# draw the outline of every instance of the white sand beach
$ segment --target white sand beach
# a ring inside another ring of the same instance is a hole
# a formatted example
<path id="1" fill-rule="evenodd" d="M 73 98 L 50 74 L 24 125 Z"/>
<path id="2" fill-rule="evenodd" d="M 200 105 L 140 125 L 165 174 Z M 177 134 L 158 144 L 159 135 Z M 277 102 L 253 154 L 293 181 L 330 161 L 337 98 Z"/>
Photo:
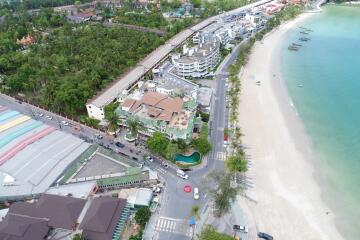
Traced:
<path id="1" fill-rule="evenodd" d="M 249 229 L 249 239 L 255 239 L 256 231 L 262 231 L 273 235 L 274 239 L 289 240 L 301 240 L 342 239 L 334 224 L 334 214 L 326 205 L 321 197 L 320 187 L 314 176 L 316 174 L 312 162 L 317 160 L 312 157 L 310 145 L 304 133 L 303 129 L 280 78 L 280 45 L 285 34 L 289 29 L 308 15 L 302 16 L 282 26 L 268 35 L 263 41 L 263 43 L 257 42 L 254 47 L 248 63 L 241 75 L 242 85 L 242 92 L 240 97 L 239 116 L 239 121 L 243 134 L 243 144 L 248 147 L 246 151 L 250 158 L 251 166 L 247 174 L 253 186 L 246 193 L 254 202 L 239 196 L 240 203 L 245 213 Z M 261 86 L 256 85 L 256 81 L 261 81 Z"/>

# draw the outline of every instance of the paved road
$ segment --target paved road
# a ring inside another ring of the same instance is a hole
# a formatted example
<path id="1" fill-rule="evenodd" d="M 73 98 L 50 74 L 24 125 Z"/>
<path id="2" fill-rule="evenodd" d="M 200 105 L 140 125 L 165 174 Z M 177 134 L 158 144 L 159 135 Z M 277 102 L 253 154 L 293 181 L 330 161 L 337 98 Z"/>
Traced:
<path id="1" fill-rule="evenodd" d="M 216 89 L 213 100 L 210 129 L 210 139 L 212 146 L 212 150 L 207 158 L 206 165 L 202 168 L 188 172 L 189 176 L 189 180 L 183 180 L 175 176 L 175 178 L 168 174 L 162 176 L 166 182 L 167 186 L 162 196 L 161 208 L 160 211 L 154 219 L 153 227 L 155 230 L 150 237 L 148 234 L 145 239 L 162 239 L 177 240 L 190 239 L 191 235 L 189 234 L 190 228 L 186 220 L 190 218 L 190 212 L 192 207 L 196 205 L 201 206 L 201 213 L 210 207 L 209 197 L 203 187 L 205 179 L 208 173 L 215 170 L 222 171 L 224 167 L 224 162 L 226 158 L 226 150 L 223 143 L 224 129 L 228 123 L 228 111 L 226 99 L 227 85 L 226 80 L 228 76 L 227 71 L 230 65 L 234 63 L 241 46 L 237 46 L 233 51 L 222 63 L 219 67 L 215 75 Z M 200 200 L 194 200 L 192 193 L 183 193 L 183 187 L 186 183 L 194 187 L 199 187 L 200 191 Z M 165 227 L 165 221 L 158 220 L 164 218 L 169 218 L 176 219 L 177 222 L 176 227 L 180 224 L 184 224 L 184 231 L 181 233 L 169 223 Z M 237 214 L 231 218 L 238 224 L 245 225 L 245 220 Z M 232 227 L 230 221 L 225 227 L 225 232 L 231 233 Z M 242 236 L 244 240 L 247 236 Z"/>
<path id="2" fill-rule="evenodd" d="M 168 168 L 163 168 L 161 159 L 156 159 L 152 162 L 144 161 L 150 168 L 157 171 L 161 179 L 166 185 L 165 192 L 161 194 L 161 207 L 154 221 L 154 229 L 153 238 L 144 238 L 147 239 L 167 239 L 175 240 L 190 239 L 193 232 L 186 220 L 190 218 L 190 211 L 193 206 L 197 205 L 202 207 L 201 211 L 209 207 L 209 198 L 203 188 L 206 175 L 213 170 L 219 171 L 223 170 L 226 157 L 226 150 L 223 145 L 223 141 L 224 129 L 228 122 L 228 108 L 226 108 L 226 97 L 227 85 L 226 81 L 228 68 L 236 59 L 239 48 L 238 46 L 223 62 L 219 67 L 215 75 L 216 89 L 213 100 L 213 111 L 211 115 L 210 134 L 210 138 L 213 148 L 207 159 L 205 167 L 188 172 L 189 176 L 189 180 L 184 180 L 176 176 L 177 167 L 170 164 Z M 115 146 L 113 137 L 109 136 L 104 133 L 80 124 L 71 120 L 24 102 L 22 103 L 0 93 L 0 105 L 13 109 L 56 128 L 79 137 L 88 142 L 95 143 L 111 148 L 116 152 L 120 152 L 128 156 L 142 161 L 142 155 L 148 155 L 147 150 L 132 145 L 122 141 L 125 146 L 124 148 L 119 148 Z M 193 197 L 193 193 L 185 193 L 182 188 L 187 184 L 200 189 L 200 199 L 196 201 Z M 225 226 L 227 233 L 231 232 L 231 225 L 230 223 Z M 69 126 L 62 125 L 62 121 L 70 122 Z M 80 126 L 80 130 L 75 130 L 74 126 Z M 102 135 L 102 140 L 94 135 Z M 49 116 L 53 119 L 48 119 L 44 116 Z M 244 222 L 238 223 L 239 224 L 244 224 Z M 43 114 L 42 118 L 39 114 Z"/>
<path id="3" fill-rule="evenodd" d="M 61 116 L 55 113 L 50 112 L 32 105 L 25 102 L 20 102 L 4 94 L 0 93 L 0 105 L 7 107 L 10 109 L 15 110 L 23 114 L 31 117 L 35 119 L 43 122 L 50 126 L 57 128 L 58 130 L 66 132 L 79 137 L 87 142 L 92 143 L 97 143 L 101 145 L 109 148 L 115 151 L 123 154 L 135 159 L 142 160 L 142 156 L 147 154 L 146 150 L 139 149 L 124 141 L 119 140 L 126 146 L 123 148 L 119 148 L 114 144 L 115 138 L 102 132 L 86 126 Z M 61 121 L 65 121 L 70 124 L 66 127 Z M 51 120 L 45 117 L 50 115 Z M 95 135 L 102 136 L 102 139 L 98 139 L 100 138 Z M 78 130 L 75 129 L 75 126 L 79 126 Z M 44 116 L 40 116 L 41 113 Z"/>

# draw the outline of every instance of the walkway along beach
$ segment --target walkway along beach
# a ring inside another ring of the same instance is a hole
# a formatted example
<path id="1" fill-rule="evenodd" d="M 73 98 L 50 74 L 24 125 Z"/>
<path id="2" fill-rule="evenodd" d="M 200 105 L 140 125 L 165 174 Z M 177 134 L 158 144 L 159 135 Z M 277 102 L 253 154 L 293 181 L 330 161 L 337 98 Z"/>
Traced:
<path id="1" fill-rule="evenodd" d="M 282 42 L 288 30 L 296 25 L 311 14 L 304 14 L 294 20 L 283 25 L 266 36 L 262 42 L 256 42 L 248 61 L 240 77 L 242 86 L 239 109 L 239 124 L 244 135 L 243 144 L 248 148 L 246 152 L 249 156 L 251 164 L 247 175 L 254 185 L 247 192 L 248 197 L 255 201 L 250 201 L 242 197 L 238 198 L 246 214 L 250 232 L 250 237 L 254 237 L 257 231 L 269 232 L 276 239 L 308 240 L 333 239 L 342 239 L 335 226 L 333 213 L 322 200 L 320 188 L 314 177 L 315 172 L 310 145 L 283 83 L 281 79 L 280 63 Z M 262 84 L 255 84 L 258 80 Z"/>

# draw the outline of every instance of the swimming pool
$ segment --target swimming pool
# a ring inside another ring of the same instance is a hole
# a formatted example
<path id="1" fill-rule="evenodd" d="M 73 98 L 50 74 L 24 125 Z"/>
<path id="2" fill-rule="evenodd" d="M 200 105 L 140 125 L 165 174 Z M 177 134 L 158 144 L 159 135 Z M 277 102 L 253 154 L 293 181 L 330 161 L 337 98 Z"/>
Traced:
<path id="1" fill-rule="evenodd" d="M 175 155 L 174 159 L 177 163 L 178 162 L 185 164 L 191 164 L 198 163 L 201 158 L 201 156 L 199 152 L 193 152 L 192 154 L 188 156 L 181 154 L 179 154 Z"/>

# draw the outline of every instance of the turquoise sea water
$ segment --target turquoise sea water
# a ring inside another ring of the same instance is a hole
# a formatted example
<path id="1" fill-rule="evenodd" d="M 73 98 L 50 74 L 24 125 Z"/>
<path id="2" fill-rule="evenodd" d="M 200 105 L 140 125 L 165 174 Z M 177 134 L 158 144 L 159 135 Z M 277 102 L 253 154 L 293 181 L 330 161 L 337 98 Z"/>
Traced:
<path id="1" fill-rule="evenodd" d="M 360 239 L 360 8 L 336 6 L 326 6 L 321 14 L 316 14 L 298 25 L 314 30 L 306 36 L 298 32 L 304 31 L 297 27 L 290 31 L 283 45 L 282 56 L 282 72 L 289 94 L 310 138 L 316 158 L 315 165 L 317 170 L 316 175 L 323 192 L 323 197 L 332 210 L 329 214 L 335 214 L 337 226 L 345 239 Z M 303 45 L 298 52 L 288 51 L 287 48 L 293 41 Z M 297 39 L 304 36 L 312 39 L 307 42 L 301 42 Z"/>

